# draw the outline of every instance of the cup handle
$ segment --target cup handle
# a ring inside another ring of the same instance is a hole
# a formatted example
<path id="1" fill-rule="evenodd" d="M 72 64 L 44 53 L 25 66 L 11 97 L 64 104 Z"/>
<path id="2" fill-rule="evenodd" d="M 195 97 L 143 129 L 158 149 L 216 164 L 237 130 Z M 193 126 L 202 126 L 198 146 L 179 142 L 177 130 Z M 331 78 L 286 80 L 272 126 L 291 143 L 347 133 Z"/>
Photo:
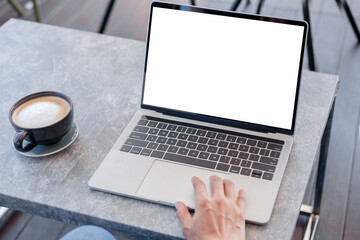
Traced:
<path id="1" fill-rule="evenodd" d="M 25 138 L 29 133 L 29 132 L 25 130 L 23 131 L 18 132 L 14 140 L 14 145 L 16 149 L 17 150 L 21 152 L 27 152 L 33 149 L 37 144 L 28 143 L 24 148 L 23 146 L 23 142 Z"/>

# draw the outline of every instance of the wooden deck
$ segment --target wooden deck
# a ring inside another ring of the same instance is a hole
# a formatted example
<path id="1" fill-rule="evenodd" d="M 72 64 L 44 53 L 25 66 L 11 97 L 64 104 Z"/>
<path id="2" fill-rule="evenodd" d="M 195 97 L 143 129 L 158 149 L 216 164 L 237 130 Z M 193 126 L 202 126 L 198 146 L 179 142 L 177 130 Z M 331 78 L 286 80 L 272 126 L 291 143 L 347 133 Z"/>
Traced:
<path id="1" fill-rule="evenodd" d="M 360 47 L 344 13 L 339 10 L 334 0 L 312 0 L 310 5 L 315 56 L 318 71 L 327 73 L 340 75 L 341 83 L 339 92 L 337 97 L 329 151 L 329 157 L 326 172 L 320 220 L 315 239 L 360 239 L 360 141 L 359 133 L 360 80 Z M 97 32 L 107 4 L 106 0 L 38 0 L 42 17 L 44 23 L 88 31 Z M 105 34 L 145 41 L 148 11 L 151 0 L 117 0 L 113 10 Z M 12 240 L 45 239 L 57 239 L 61 236 L 75 227 L 71 225 L 23 213 L 17 212 L 4 228 L 0 230 L 0 239 Z M 262 14 L 289 18 L 302 19 L 301 0 L 266 0 L 263 9 Z M 221 9 L 229 9 L 232 4 L 232 0 L 197 0 L 197 5 Z M 12 17 L 17 17 L 17 14 L 5 0 L 0 0 L 0 25 Z M 359 26 L 360 24 L 360 0 L 348 0 Z M 239 6 L 238 11 L 254 13 L 257 5 L 257 1 L 252 0 L 250 5 L 246 5 L 246 0 Z M 300 218 L 293 239 L 299 239 L 304 229 L 303 218 Z M 22 18 L 33 21 L 34 19 L 33 12 L 29 9 Z M 304 203 L 309 203 L 309 196 L 313 189 L 311 185 L 304 199 Z M 170 2 L 189 3 L 189 1 L 176 0 Z M 30 0 L 17 0 L 23 5 Z"/>

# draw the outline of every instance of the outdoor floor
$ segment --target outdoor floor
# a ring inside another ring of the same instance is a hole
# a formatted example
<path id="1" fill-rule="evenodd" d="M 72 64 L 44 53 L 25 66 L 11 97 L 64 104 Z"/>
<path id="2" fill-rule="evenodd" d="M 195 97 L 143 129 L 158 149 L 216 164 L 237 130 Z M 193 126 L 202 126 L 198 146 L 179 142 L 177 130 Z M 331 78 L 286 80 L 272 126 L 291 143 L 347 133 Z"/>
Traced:
<path id="1" fill-rule="evenodd" d="M 323 194 L 320 220 L 315 239 L 360 239 L 360 143 L 359 139 L 360 73 L 360 47 L 347 19 L 344 12 L 340 11 L 335 0 L 312 0 L 310 6 L 314 49 L 317 71 L 326 73 L 339 75 L 341 80 L 340 87 L 336 101 Z M 38 0 L 42 17 L 44 23 L 87 31 L 97 32 L 108 2 L 104 0 Z M 147 23 L 150 0 L 117 0 L 106 29 L 105 34 L 144 41 L 146 37 Z M 41 239 L 53 240 L 58 238 L 75 227 L 71 225 L 23 213 L 17 212 L 2 230 L 0 228 L 0 239 L 36 240 Z M 279 17 L 303 19 L 301 4 L 303 0 L 265 0 L 261 14 Z M 220 9 L 230 9 L 232 0 L 198 0 L 196 5 Z M 0 0 L 0 26 L 10 18 L 18 16 L 6 0 Z M 359 26 L 360 24 L 360 0 L 347 0 Z M 251 4 L 247 5 L 243 0 L 237 11 L 255 13 L 258 0 L 251 0 Z M 300 218 L 293 239 L 300 239 L 304 229 L 303 218 Z M 29 9 L 22 18 L 34 21 L 33 11 Z M 304 199 L 304 203 L 310 203 L 309 197 L 313 189 L 309 183 L 308 192 Z M 23 5 L 31 6 L 30 0 L 17 0 Z M 191 1 L 179 1 L 169 1 L 187 4 Z M 305 58 L 305 68 L 307 68 L 307 58 Z"/>

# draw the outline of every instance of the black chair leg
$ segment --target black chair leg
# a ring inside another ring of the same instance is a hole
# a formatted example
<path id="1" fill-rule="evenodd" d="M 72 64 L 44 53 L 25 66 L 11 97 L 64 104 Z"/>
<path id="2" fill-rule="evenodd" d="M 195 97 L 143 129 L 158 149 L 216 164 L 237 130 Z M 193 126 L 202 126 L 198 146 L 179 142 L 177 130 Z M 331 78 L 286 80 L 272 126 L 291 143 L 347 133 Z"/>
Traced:
<path id="1" fill-rule="evenodd" d="M 108 20 L 114 4 L 115 2 L 115 0 L 110 0 L 109 2 L 104 16 L 99 30 L 99 33 L 104 33 Z"/>
<path id="2" fill-rule="evenodd" d="M 350 21 L 352 27 L 355 34 L 357 38 L 359 43 L 360 43 L 360 33 L 355 20 L 349 6 L 346 1 L 347 0 L 344 0 L 342 3 L 347 16 L 349 21 Z"/>
<path id="3" fill-rule="evenodd" d="M 236 10 L 240 4 L 242 0 L 236 0 L 233 4 L 231 8 L 229 9 L 232 11 L 236 11 Z"/>
<path id="4" fill-rule="evenodd" d="M 314 55 L 312 38 L 311 27 L 310 17 L 308 0 L 303 0 L 303 6 L 302 4 L 303 9 L 303 13 L 305 21 L 308 23 L 309 27 L 308 32 L 307 45 L 308 55 L 309 65 L 309 69 L 312 71 L 316 71 L 316 68 Z"/>
<path id="5" fill-rule="evenodd" d="M 260 14 L 262 6 L 264 2 L 264 0 L 259 0 L 258 6 L 257 9 L 256 14 Z"/>

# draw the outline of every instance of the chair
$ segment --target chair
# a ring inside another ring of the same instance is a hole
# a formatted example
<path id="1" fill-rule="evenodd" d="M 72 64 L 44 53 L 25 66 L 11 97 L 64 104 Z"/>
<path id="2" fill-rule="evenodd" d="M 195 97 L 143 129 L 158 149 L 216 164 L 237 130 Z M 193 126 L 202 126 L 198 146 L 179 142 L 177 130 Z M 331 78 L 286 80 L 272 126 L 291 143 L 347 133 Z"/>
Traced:
<path id="1" fill-rule="evenodd" d="M 12 6 L 15 10 L 15 12 L 16 10 L 21 17 L 24 13 L 24 12 L 21 6 L 14 0 L 8 0 L 8 1 Z M 37 23 L 38 22 L 41 22 L 41 18 L 37 2 L 36 0 L 32 0 L 34 7 L 34 14 L 36 18 Z"/>
<path id="2" fill-rule="evenodd" d="M 309 4 L 309 0 L 302 0 L 302 7 L 303 11 L 304 19 L 309 25 L 309 29 L 307 43 L 308 56 L 309 64 L 309 69 L 313 71 L 316 71 L 316 67 L 314 55 L 312 39 L 311 24 L 310 19 Z M 360 43 L 360 33 L 350 8 L 346 0 L 335 0 L 340 10 L 344 10 L 350 23 L 355 34 L 358 40 L 359 45 Z M 257 9 L 256 14 L 260 14 L 261 10 L 262 7 L 265 1 L 266 0 L 259 0 L 258 6 Z M 238 7 L 242 0 L 236 0 L 232 6 L 231 9 L 232 11 L 236 11 L 237 7 Z M 246 0 L 249 2 L 250 4 L 250 0 Z M 194 2 L 194 0 L 191 1 Z"/>

